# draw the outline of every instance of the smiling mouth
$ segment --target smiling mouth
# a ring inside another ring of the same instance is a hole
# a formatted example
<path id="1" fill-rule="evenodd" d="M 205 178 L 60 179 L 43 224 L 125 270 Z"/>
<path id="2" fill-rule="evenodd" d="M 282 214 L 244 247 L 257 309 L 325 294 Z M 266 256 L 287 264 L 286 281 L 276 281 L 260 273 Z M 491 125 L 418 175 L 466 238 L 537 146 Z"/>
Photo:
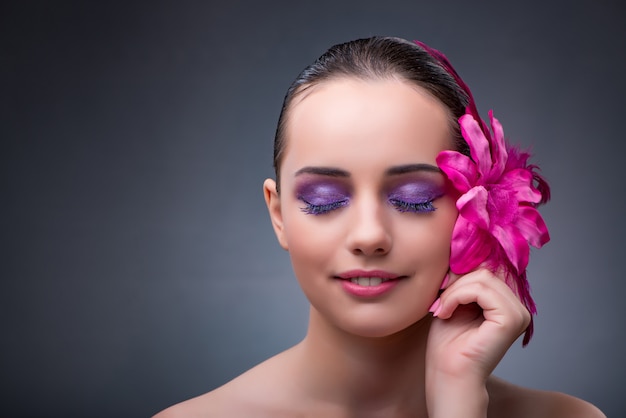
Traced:
<path id="1" fill-rule="evenodd" d="M 359 287 L 368 287 L 370 288 L 379 287 L 383 285 L 388 286 L 387 282 L 393 281 L 395 282 L 399 279 L 407 277 L 405 276 L 401 276 L 395 273 L 380 269 L 370 270 L 355 269 L 346 271 L 334 276 L 335 279 L 339 279 L 354 286 L 355 285 Z"/>
<path id="2" fill-rule="evenodd" d="M 377 277 L 354 277 L 349 279 L 350 283 L 359 284 L 357 285 L 367 287 L 376 286 L 380 285 L 380 284 L 388 281 L 392 279 L 388 279 Z"/>

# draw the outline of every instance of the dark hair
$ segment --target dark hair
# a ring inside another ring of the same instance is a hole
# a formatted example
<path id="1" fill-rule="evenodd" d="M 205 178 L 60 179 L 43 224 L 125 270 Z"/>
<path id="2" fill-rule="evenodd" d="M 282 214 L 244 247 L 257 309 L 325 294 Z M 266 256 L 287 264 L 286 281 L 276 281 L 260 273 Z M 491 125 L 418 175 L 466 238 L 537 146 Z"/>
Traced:
<path id="1" fill-rule="evenodd" d="M 291 104 L 293 100 L 308 89 L 325 81 L 346 77 L 350 77 L 368 80 L 399 78 L 415 84 L 424 89 L 442 102 L 451 113 L 451 127 L 456 150 L 469 156 L 469 147 L 461 135 L 457 120 L 465 113 L 469 100 L 468 96 L 455 80 L 430 53 L 418 44 L 400 38 L 390 37 L 372 37 L 334 45 L 314 62 L 303 70 L 287 91 L 279 118 L 274 143 L 274 155 L 273 162 L 276 175 L 277 191 L 280 191 L 280 166 L 286 145 L 285 133 Z"/>

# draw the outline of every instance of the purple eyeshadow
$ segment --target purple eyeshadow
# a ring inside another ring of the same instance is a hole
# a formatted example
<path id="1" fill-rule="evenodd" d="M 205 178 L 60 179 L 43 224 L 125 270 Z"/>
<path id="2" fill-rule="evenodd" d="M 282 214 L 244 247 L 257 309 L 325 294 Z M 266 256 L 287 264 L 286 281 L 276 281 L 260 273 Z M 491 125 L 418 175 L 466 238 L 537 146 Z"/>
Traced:
<path id="1" fill-rule="evenodd" d="M 296 192 L 297 198 L 304 201 L 305 203 L 316 206 L 322 206 L 345 201 L 350 197 L 348 191 L 342 185 L 326 181 L 306 181 L 298 185 Z"/>
<path id="2" fill-rule="evenodd" d="M 416 204 L 429 202 L 438 198 L 444 195 L 444 189 L 442 186 L 428 182 L 411 182 L 402 184 L 391 191 L 388 196 L 389 200 L 401 201 L 410 204 Z"/>
<path id="3" fill-rule="evenodd" d="M 349 204 L 351 192 L 347 185 L 342 181 L 334 179 L 322 178 L 303 178 L 297 183 L 295 193 L 297 199 L 305 205 L 301 209 L 304 213 L 315 215 L 322 215 Z M 445 187 L 437 181 L 420 180 L 414 179 L 405 179 L 392 183 L 386 191 L 386 200 L 400 212 L 431 212 L 436 209 L 433 205 L 433 201 L 445 194 Z"/>

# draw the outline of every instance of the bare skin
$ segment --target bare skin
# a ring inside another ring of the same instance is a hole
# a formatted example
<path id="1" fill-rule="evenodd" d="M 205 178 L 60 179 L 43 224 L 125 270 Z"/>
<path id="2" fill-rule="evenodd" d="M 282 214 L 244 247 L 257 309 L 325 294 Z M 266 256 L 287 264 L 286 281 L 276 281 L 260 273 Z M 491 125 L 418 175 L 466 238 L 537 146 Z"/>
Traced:
<path id="1" fill-rule="evenodd" d="M 448 270 L 451 233 L 457 215 L 454 197 L 445 192 L 445 178 L 437 170 L 435 160 L 440 151 L 451 148 L 450 118 L 445 107 L 436 99 L 416 87 L 397 79 L 370 81 L 339 79 L 319 85 L 294 105 L 288 127 L 288 144 L 282 165 L 281 195 L 272 179 L 264 182 L 264 195 L 279 244 L 290 253 L 296 276 L 311 305 L 308 333 L 301 343 L 257 366 L 214 391 L 166 409 L 157 418 L 186 417 L 472 418 L 497 417 L 515 418 L 604 417 L 598 409 L 584 401 L 563 394 L 525 389 L 495 378 L 491 374 L 510 346 L 527 328 L 531 315 L 503 280 L 483 268 L 441 283 Z M 359 278 L 389 275 L 396 284 L 386 293 L 372 297 L 351 293 L 344 276 L 356 270 Z M 414 206 L 394 204 L 408 192 L 420 194 L 426 189 L 433 198 Z"/>
<path id="2" fill-rule="evenodd" d="M 280 418 L 285 417 L 374 418 L 419 418 L 428 416 L 424 408 L 423 395 L 407 396 L 401 403 L 397 400 L 400 396 L 391 393 L 393 388 L 386 384 L 373 385 L 369 387 L 350 387 L 355 392 L 360 392 L 366 397 L 368 392 L 378 394 L 360 403 L 356 395 L 351 406 L 338 403 L 339 399 L 315 397 L 299 384 L 306 370 L 306 346 L 310 343 L 306 341 L 264 362 L 216 390 L 173 406 L 159 413 L 155 418 L 200 417 L 204 418 L 223 417 L 237 417 Z M 560 393 L 535 390 L 517 386 L 492 376 L 486 381 L 489 400 L 487 418 L 553 418 L 557 417 L 580 418 L 599 418 L 606 417 L 596 407 L 582 400 Z M 333 377 L 348 376 L 352 372 L 346 369 L 334 371 Z M 368 372 L 375 373 L 377 371 L 361 369 L 359 365 L 358 374 L 364 381 Z M 395 373 L 386 370 L 384 378 L 393 379 Z M 354 386 L 355 376 L 350 382 Z M 416 376 L 404 376 L 411 379 Z M 383 400 L 382 392 L 386 394 Z"/>

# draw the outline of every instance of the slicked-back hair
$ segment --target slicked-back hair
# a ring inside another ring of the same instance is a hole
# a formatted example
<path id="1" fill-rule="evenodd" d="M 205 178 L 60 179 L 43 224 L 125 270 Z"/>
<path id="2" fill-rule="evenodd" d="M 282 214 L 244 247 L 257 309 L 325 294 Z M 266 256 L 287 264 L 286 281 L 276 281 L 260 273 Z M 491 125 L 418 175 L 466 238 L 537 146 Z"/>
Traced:
<path id="1" fill-rule="evenodd" d="M 286 137 L 286 126 L 288 122 L 290 109 L 294 100 L 311 88 L 324 82 L 344 78 L 354 78 L 362 80 L 377 80 L 396 79 L 408 82 L 425 90 L 441 102 L 449 111 L 451 128 L 455 149 L 469 156 L 469 147 L 460 134 L 458 120 L 465 112 L 469 99 L 467 95 L 450 74 L 423 48 L 415 43 L 397 37 L 371 37 L 334 45 L 310 65 L 303 70 L 289 88 L 284 99 L 275 135 L 273 161 L 276 177 L 277 191 L 280 191 L 280 166 L 288 141 Z"/>

